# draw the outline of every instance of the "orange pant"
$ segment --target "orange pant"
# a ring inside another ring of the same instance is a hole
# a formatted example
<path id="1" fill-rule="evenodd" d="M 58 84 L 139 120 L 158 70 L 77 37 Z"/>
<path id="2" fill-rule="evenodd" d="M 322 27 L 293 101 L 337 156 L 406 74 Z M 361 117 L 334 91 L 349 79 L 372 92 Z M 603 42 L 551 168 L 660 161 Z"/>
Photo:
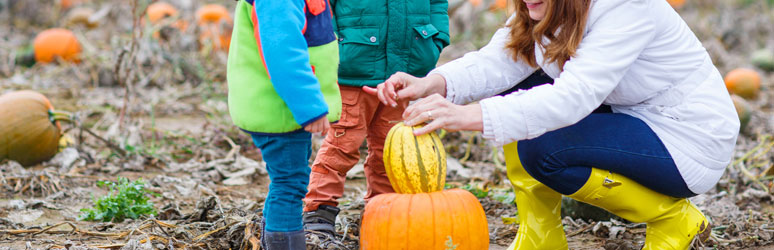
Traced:
<path id="1" fill-rule="evenodd" d="M 395 108 L 384 105 L 376 97 L 363 92 L 361 88 L 355 87 L 340 86 L 342 101 L 342 114 L 338 123 L 332 124 L 312 166 L 308 191 L 304 200 L 305 204 L 304 211 L 311 211 L 316 210 L 320 204 L 335 206 L 339 205 L 337 199 L 343 195 L 346 174 L 360 159 L 359 149 L 365 139 L 368 147 L 368 154 L 364 166 L 364 170 L 367 181 L 367 192 L 365 199 L 367 200 L 379 194 L 394 192 L 386 174 L 382 157 L 384 142 L 386 136 L 390 128 L 395 125 L 392 121 L 402 120 L 402 113 L 405 107 L 401 106 Z"/>

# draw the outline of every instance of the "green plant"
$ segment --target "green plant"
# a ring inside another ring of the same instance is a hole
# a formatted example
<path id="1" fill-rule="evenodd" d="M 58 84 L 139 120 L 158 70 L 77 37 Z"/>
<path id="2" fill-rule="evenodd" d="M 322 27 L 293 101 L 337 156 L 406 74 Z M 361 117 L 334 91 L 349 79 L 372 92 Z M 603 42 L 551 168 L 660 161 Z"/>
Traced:
<path id="1" fill-rule="evenodd" d="M 159 196 L 159 194 L 149 191 L 145 189 L 145 182 L 141 179 L 130 182 L 127 178 L 119 177 L 117 182 L 105 181 L 97 181 L 97 187 L 107 187 L 109 191 L 107 195 L 98 199 L 94 198 L 94 207 L 81 209 L 82 214 L 80 215 L 79 220 L 108 222 L 109 221 L 120 222 L 127 218 L 136 219 L 144 215 L 156 215 L 156 211 L 152 203 L 148 201 L 151 196 Z"/>
<path id="2" fill-rule="evenodd" d="M 488 196 L 489 196 L 489 191 L 479 187 L 476 185 L 468 184 L 466 184 L 460 188 L 470 192 L 471 193 L 477 198 L 484 198 Z"/>
<path id="3" fill-rule="evenodd" d="M 446 250 L 456 250 L 459 244 L 454 244 L 454 243 L 451 236 L 447 236 L 447 241 L 445 242 Z"/>

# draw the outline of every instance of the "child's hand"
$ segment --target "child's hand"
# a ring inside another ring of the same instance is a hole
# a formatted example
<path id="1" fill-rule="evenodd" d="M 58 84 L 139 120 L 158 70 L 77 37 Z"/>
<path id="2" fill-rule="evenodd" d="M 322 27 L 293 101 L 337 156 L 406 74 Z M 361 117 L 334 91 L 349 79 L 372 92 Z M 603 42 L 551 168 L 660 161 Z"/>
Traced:
<path id="1" fill-rule="evenodd" d="M 330 123 L 325 115 L 317 120 L 305 126 L 304 129 L 306 131 L 313 134 L 319 134 L 324 137 L 329 129 L 330 129 Z"/>

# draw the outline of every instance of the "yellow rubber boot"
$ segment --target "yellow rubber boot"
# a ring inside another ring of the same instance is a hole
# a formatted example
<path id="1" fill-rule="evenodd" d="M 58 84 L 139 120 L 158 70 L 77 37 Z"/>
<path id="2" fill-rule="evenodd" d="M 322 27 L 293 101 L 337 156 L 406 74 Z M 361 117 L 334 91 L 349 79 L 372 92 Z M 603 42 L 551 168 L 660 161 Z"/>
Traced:
<path id="1" fill-rule="evenodd" d="M 508 250 L 523 250 L 544 249 L 548 250 L 559 249 L 568 249 L 567 243 L 560 215 L 562 195 L 531 177 L 524 169 L 518 157 L 517 142 L 503 146 L 507 170 L 507 175 L 513 186 L 519 217 L 519 226 L 516 237 Z"/>
<path id="2" fill-rule="evenodd" d="M 697 234 L 701 234 L 703 239 L 709 236 L 708 223 L 705 217 L 699 209 L 688 200 L 684 198 L 676 198 L 656 192 L 624 176 L 600 169 L 592 168 L 591 176 L 581 189 L 568 197 L 603 208 L 610 212 L 630 221 L 639 223 L 643 222 L 647 223 L 645 244 L 643 249 L 688 249 Z"/>

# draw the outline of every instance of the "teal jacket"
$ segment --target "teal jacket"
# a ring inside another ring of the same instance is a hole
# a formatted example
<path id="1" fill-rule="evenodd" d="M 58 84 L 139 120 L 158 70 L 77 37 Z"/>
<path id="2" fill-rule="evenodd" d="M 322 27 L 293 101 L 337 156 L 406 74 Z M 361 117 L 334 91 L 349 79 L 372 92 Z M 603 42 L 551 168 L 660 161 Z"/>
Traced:
<path id="1" fill-rule="evenodd" d="M 333 10 L 334 28 L 339 39 L 340 60 L 339 71 L 339 84 L 349 86 L 375 86 L 399 71 L 422 77 L 435 67 L 441 50 L 449 44 L 449 21 L 447 12 L 448 4 L 447 0 L 403 0 L 399 1 L 377 0 L 329 0 Z"/>
<path id="2" fill-rule="evenodd" d="M 236 5 L 234 26 L 227 64 L 228 97 L 229 111 L 233 122 L 240 128 L 252 134 L 281 134 L 293 132 L 322 117 L 327 117 L 329 121 L 335 121 L 339 119 L 341 111 L 341 98 L 337 82 L 338 47 L 332 25 L 330 7 L 325 0 L 286 0 L 282 1 L 266 0 L 242 0 Z"/>

